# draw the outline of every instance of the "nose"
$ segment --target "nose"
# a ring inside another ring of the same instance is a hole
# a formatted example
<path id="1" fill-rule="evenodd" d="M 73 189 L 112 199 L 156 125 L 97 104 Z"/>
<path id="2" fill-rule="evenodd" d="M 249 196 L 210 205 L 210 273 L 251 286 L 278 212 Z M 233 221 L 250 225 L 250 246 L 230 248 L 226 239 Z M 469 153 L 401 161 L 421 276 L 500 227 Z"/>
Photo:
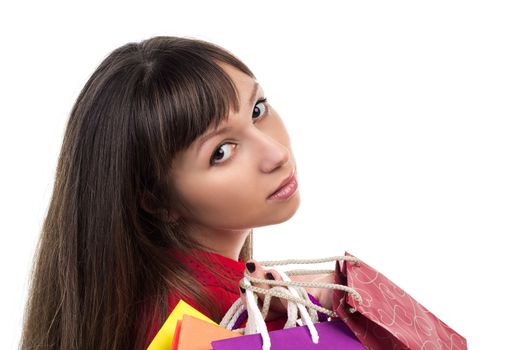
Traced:
<path id="1" fill-rule="evenodd" d="M 260 169 L 262 172 L 269 173 L 282 166 L 286 164 L 290 159 L 290 150 L 286 146 L 279 142 L 275 139 L 268 135 L 261 133 L 260 142 L 260 150 L 261 154 Z"/>

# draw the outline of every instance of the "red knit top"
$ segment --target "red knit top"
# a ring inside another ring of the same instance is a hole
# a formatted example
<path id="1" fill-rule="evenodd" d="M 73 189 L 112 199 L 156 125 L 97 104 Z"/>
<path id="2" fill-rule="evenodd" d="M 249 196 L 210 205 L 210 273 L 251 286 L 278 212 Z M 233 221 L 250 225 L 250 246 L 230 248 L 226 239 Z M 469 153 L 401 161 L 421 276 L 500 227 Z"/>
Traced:
<path id="1" fill-rule="evenodd" d="M 179 251 L 173 251 L 174 258 L 187 267 L 192 274 L 212 295 L 223 315 L 227 312 L 230 307 L 240 296 L 239 281 L 244 277 L 245 263 L 242 259 L 238 261 L 225 257 L 215 253 L 194 249 L 190 254 L 184 254 Z M 283 317 L 275 320 L 266 322 L 268 331 L 282 329 L 286 321 L 286 314 Z M 176 290 L 173 290 L 168 297 L 168 310 L 172 310 L 181 299 Z M 147 336 L 147 345 L 151 342 L 160 328 L 161 324 L 157 321 L 152 323 Z M 186 298 L 183 300 L 205 315 L 210 316 L 209 312 L 193 300 L 188 300 Z M 219 273 L 223 276 L 228 278 L 228 280 L 222 279 L 211 273 L 202 261 L 206 261 Z M 245 327 L 246 319 L 239 327 Z M 231 282 L 227 280 L 236 281 Z"/>

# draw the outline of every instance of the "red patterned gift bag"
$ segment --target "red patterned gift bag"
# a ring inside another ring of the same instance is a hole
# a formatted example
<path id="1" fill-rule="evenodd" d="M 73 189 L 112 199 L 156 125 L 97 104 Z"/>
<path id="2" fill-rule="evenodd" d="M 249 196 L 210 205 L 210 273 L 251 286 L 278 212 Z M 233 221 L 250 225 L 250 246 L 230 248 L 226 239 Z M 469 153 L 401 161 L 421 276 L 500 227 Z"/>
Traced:
<path id="1" fill-rule="evenodd" d="M 428 310 L 386 277 L 362 261 L 355 259 L 355 261 L 350 260 L 336 261 L 335 283 L 353 288 L 360 296 L 360 301 L 350 294 L 336 289 L 333 295 L 333 309 L 353 332 L 368 350 L 402 349 L 419 350 L 443 349 L 458 350 L 468 349 L 466 339 L 449 327 Z M 346 251 L 345 256 L 354 257 Z"/>

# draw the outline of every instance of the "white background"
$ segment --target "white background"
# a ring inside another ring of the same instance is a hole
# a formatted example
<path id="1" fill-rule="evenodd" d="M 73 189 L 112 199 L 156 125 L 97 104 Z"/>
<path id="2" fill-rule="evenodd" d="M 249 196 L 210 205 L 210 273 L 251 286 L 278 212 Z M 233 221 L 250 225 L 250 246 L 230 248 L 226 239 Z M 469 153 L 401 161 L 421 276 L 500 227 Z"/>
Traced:
<path id="1" fill-rule="evenodd" d="M 2 167 L 0 174 L 0 263 L 2 280 L 0 314 L 0 349 L 17 348 L 32 256 L 49 201 L 66 121 L 82 86 L 107 54 L 127 42 L 143 40 L 156 35 L 188 36 L 211 41 L 231 50 L 254 71 L 274 108 L 279 111 L 288 128 L 298 165 L 301 207 L 289 222 L 255 230 L 255 259 L 323 257 L 351 252 L 386 275 L 468 340 L 470 349 L 521 348 L 525 299 L 521 237 L 525 230 L 525 10 L 520 1 L 317 1 L 244 1 L 144 2 L 56 3 L 45 1 L 0 6 L 0 150 Z"/>

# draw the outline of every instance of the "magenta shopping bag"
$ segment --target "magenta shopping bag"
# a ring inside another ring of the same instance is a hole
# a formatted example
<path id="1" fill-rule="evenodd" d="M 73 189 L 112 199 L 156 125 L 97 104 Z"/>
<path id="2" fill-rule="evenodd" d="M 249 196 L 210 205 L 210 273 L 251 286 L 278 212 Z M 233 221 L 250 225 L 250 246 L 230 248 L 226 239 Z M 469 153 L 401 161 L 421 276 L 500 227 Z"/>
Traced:
<path id="1" fill-rule="evenodd" d="M 294 327 L 269 332 L 271 343 L 271 350 L 297 349 L 308 350 L 310 349 L 315 350 L 327 349 L 334 350 L 365 350 L 364 346 L 359 342 L 353 333 L 342 320 L 335 320 L 328 322 L 314 323 L 319 335 L 319 340 L 318 344 L 314 344 L 308 329 L 306 326 Z M 213 350 L 262 349 L 262 339 L 260 334 L 252 334 L 239 337 L 215 341 L 211 343 Z"/>

